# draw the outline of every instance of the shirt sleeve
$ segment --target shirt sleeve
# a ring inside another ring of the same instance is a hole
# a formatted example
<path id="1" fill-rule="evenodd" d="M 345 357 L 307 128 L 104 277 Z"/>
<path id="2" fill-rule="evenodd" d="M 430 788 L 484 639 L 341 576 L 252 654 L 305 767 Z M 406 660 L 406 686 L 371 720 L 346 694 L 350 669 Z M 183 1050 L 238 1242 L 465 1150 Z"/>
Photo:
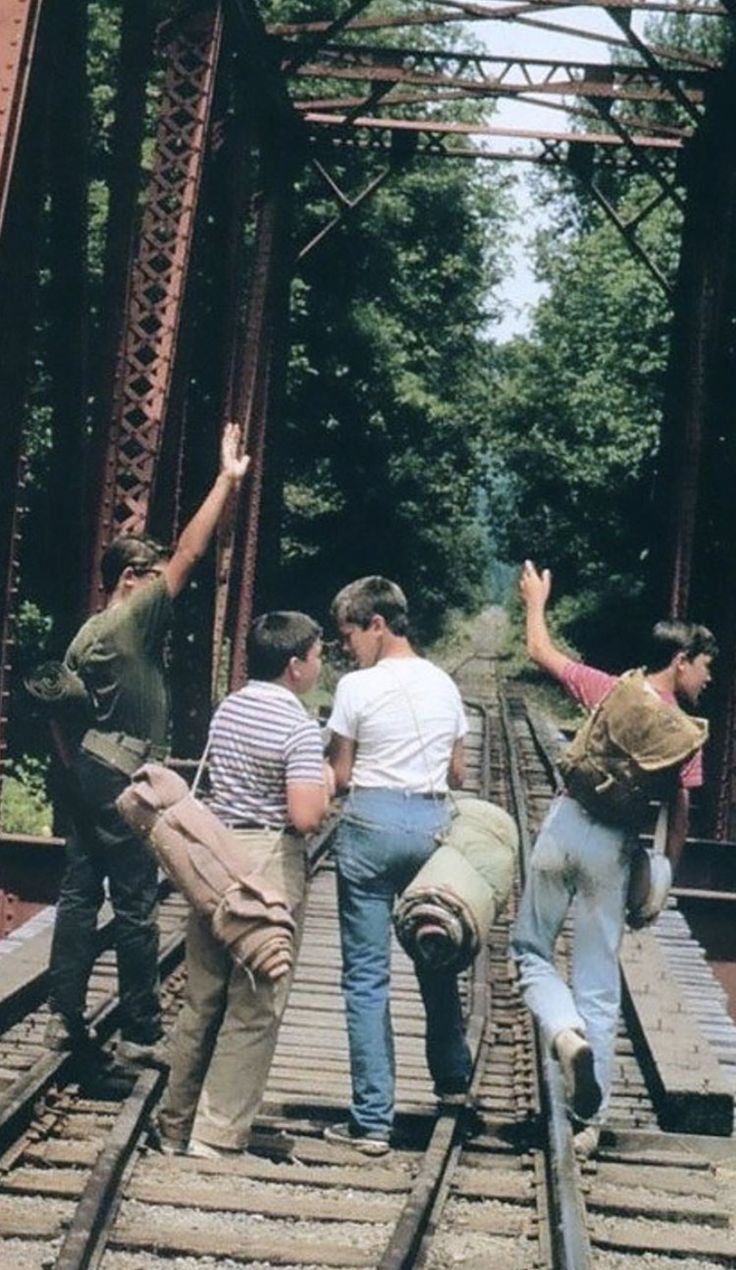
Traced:
<path id="1" fill-rule="evenodd" d="M 468 723 L 467 718 L 459 692 L 456 692 L 457 714 L 455 740 L 461 740 L 468 734 Z"/>
<path id="2" fill-rule="evenodd" d="M 304 722 L 297 725 L 288 738 L 284 749 L 286 783 L 324 784 L 323 754 L 319 727 L 315 720 L 306 717 Z"/>
<path id="3" fill-rule="evenodd" d="M 564 689 L 572 698 L 586 709 L 591 710 L 598 704 L 617 682 L 618 677 L 589 666 L 581 662 L 569 658 L 559 678 Z"/>
<path id="4" fill-rule="evenodd" d="M 336 691 L 331 714 L 326 727 L 331 732 L 353 741 L 357 741 L 358 722 L 354 705 L 351 699 L 350 686 L 345 678 L 338 683 Z"/>
<path id="5" fill-rule="evenodd" d="M 132 625 L 144 647 L 154 649 L 161 646 L 171 626 L 173 615 L 173 602 L 163 578 L 157 578 L 134 594 L 120 609 L 121 620 Z"/>
<path id="6" fill-rule="evenodd" d="M 701 787 L 703 783 L 703 767 L 702 750 L 698 750 L 696 754 L 684 764 L 680 771 L 679 779 L 681 787 L 688 790 Z"/>

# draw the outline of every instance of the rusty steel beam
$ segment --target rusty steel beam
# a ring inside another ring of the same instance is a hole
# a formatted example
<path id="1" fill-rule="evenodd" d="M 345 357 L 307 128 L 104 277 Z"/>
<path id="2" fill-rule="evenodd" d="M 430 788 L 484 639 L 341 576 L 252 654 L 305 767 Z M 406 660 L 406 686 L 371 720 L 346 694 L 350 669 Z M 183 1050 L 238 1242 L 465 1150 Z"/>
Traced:
<path id="1" fill-rule="evenodd" d="M 732 122 L 736 112 L 736 54 L 732 51 L 722 73 L 713 84 L 706 105 L 705 119 L 689 148 L 685 168 L 687 199 L 678 276 L 655 506 L 656 528 L 653 537 L 652 588 L 664 609 L 701 620 L 714 627 L 722 652 L 717 666 L 718 688 L 711 696 L 712 737 L 706 756 L 706 800 L 710 832 L 720 837 L 733 837 L 736 827 L 736 565 L 733 548 L 734 534 L 733 491 L 736 481 L 736 437 L 733 426 L 733 385 L 736 380 L 736 350 L 733 339 L 736 314 L 736 142 Z"/>
<path id="2" fill-rule="evenodd" d="M 631 27 L 631 12 L 611 12 L 612 19 L 622 31 L 636 53 L 640 55 L 646 64 L 659 78 L 662 84 L 693 122 L 697 124 L 702 116 L 673 73 L 656 55 Z"/>
<path id="3" fill-rule="evenodd" d="M 222 33 L 222 17 L 220 6 L 193 14 L 177 31 L 167 50 L 167 72 L 160 110 L 153 165 L 146 198 L 137 256 L 131 270 L 125 331 L 119 357 L 114 410 L 101 487 L 89 604 L 91 610 L 99 604 L 97 577 L 100 558 L 106 544 L 119 532 L 139 532 L 146 526 L 170 393 L 196 217 Z"/>
<path id="4" fill-rule="evenodd" d="M 103 273 L 98 311 L 91 337 L 94 354 L 92 361 L 92 432 L 87 459 L 87 478 L 84 505 L 84 571 L 82 593 L 85 603 L 90 592 L 94 570 L 92 544 L 99 494 L 98 481 L 88 479 L 104 471 L 108 445 L 116 376 L 116 355 L 122 343 L 128 306 L 130 267 L 139 226 L 138 207 L 141 153 L 144 135 L 147 82 L 153 59 L 153 0 L 140 0 L 133 6 L 123 4 L 115 85 L 114 116 L 110 140 L 110 168 Z"/>
<path id="5" fill-rule="evenodd" d="M 371 97 L 332 97 L 295 100 L 295 109 L 302 111 L 336 112 L 357 117 L 372 105 Z M 406 105 L 439 106 L 463 100 L 463 94 L 457 94 L 450 90 L 446 92 L 408 93 L 391 91 L 384 96 L 383 105 L 393 107 Z M 600 117 L 599 112 L 577 102 L 569 103 L 519 94 L 516 101 L 536 107 L 543 106 L 546 110 L 572 116 L 576 119 L 597 123 Z M 636 115 L 620 114 L 617 118 L 631 132 L 637 131 L 687 140 L 692 134 L 691 130 L 682 128 Z"/>
<path id="6" fill-rule="evenodd" d="M 251 467 L 235 536 L 233 598 L 229 627 L 231 657 L 229 681 L 231 690 L 241 687 L 247 673 L 245 639 L 253 614 L 258 546 L 258 530 L 263 491 L 269 423 L 272 415 L 275 395 L 282 390 L 284 375 L 274 373 L 283 366 L 287 337 L 289 290 L 293 261 L 291 233 L 291 209 L 294 171 L 289 156 L 274 137 L 261 149 L 262 185 L 257 221 L 247 315 L 234 400 L 234 416 L 242 426 L 245 446 L 251 457 Z"/>
<path id="7" fill-rule="evenodd" d="M 534 0 L 533 3 L 502 4 L 495 8 L 488 4 L 462 4 L 461 15 L 448 9 L 428 9 L 421 11 L 409 11 L 396 15 L 377 15 L 365 18 L 357 18 L 349 22 L 346 29 L 351 32 L 361 30 L 374 30 L 449 23 L 516 19 L 529 13 L 582 7 L 582 0 Z M 683 14 L 696 14 L 700 16 L 727 17 L 729 11 L 726 5 L 717 3 L 703 4 L 695 0 L 675 0 L 674 4 L 663 0 L 590 0 L 589 7 L 605 10 L 632 10 L 640 12 Z M 303 22 L 267 24 L 268 34 L 280 36 L 298 36 L 327 33 L 331 22 L 317 19 Z"/>
<path id="8" fill-rule="evenodd" d="M 43 58 L 46 23 L 39 25 L 32 67 L 23 69 L 28 88 L 24 111 L 13 123 L 17 149 L 0 241 L 0 331 L 2 335 L 2 356 L 0 360 L 0 436 L 2 440 L 2 460 L 0 464 L 0 584 L 4 592 L 0 616 L 0 783 L 8 747 L 9 707 L 14 659 L 22 520 L 25 508 L 27 395 L 31 366 L 31 343 L 36 322 L 38 294 L 36 285 L 41 238 L 40 223 L 46 176 L 47 73 Z M 7 29 L 5 55 L 11 57 Z"/>
<path id="9" fill-rule="evenodd" d="M 325 43 L 330 40 L 342 30 L 348 27 L 362 11 L 368 7 L 372 0 L 352 0 L 344 12 L 333 20 L 324 31 L 313 35 L 299 48 L 294 51 L 288 63 L 283 69 L 285 74 L 293 73 L 301 64 L 303 60 L 309 57 Z"/>
<path id="10" fill-rule="evenodd" d="M 36 580 L 35 593 L 42 609 L 54 615 L 54 639 L 57 647 L 66 646 L 78 624 L 84 596 L 85 528 L 80 512 L 85 492 L 86 428 L 89 395 L 88 372 L 88 170 L 89 125 L 87 95 L 87 0 L 65 0 L 63 5 L 51 0 L 47 8 L 49 77 L 53 90 L 49 112 L 49 279 L 45 305 L 49 326 L 47 367 L 50 382 L 51 446 L 48 462 L 48 494 L 43 514 L 47 541 L 43 575 Z"/>
<path id="11" fill-rule="evenodd" d="M 318 79 L 321 86 L 325 80 L 359 82 L 383 83 L 389 88 L 399 84 L 457 90 L 461 90 L 464 96 L 475 99 L 517 98 L 532 92 L 539 96 L 600 98 L 608 102 L 671 103 L 675 99 L 670 92 L 662 88 L 628 86 L 602 82 L 596 78 L 559 80 L 543 79 L 535 81 L 512 83 L 500 79 L 481 82 L 447 74 L 432 74 L 402 70 L 398 68 L 374 68 L 370 70 L 334 67 L 329 64 L 308 66 L 299 72 L 299 77 Z M 702 92 L 690 93 L 693 103 L 702 101 Z"/>
<path id="12" fill-rule="evenodd" d="M 608 63 L 585 63 L 571 59 L 546 59 L 434 52 L 426 50 L 405 50 L 356 47 L 332 47 L 322 52 L 323 61 L 303 64 L 296 73 L 299 78 L 342 81 L 388 81 L 392 84 L 461 88 L 469 95 L 516 96 L 530 92 L 558 95 L 594 95 L 613 100 L 640 101 L 675 101 L 680 91 L 694 101 L 701 101 L 706 71 L 689 68 L 671 74 L 672 85 L 662 85 L 660 72 L 649 68 Z"/>
<path id="13" fill-rule="evenodd" d="M 552 130 L 511 128 L 498 125 L 389 118 L 358 117 L 349 122 L 349 132 L 360 129 L 382 133 L 390 140 L 391 133 L 410 132 L 421 134 L 422 138 L 481 137 L 502 137 L 527 141 L 562 143 L 576 145 L 593 143 L 602 147 L 621 147 L 674 153 L 682 148 L 681 138 L 663 137 L 638 133 L 626 141 L 616 132 L 603 133 L 589 132 L 557 132 Z M 315 112 L 306 112 L 304 121 L 315 130 L 341 129 L 348 123 L 346 116 Z"/>
<path id="14" fill-rule="evenodd" d="M 25 100 L 43 0 L 0 0 L 0 233 L 2 228 L 12 175 L 18 139 L 22 123 Z"/>

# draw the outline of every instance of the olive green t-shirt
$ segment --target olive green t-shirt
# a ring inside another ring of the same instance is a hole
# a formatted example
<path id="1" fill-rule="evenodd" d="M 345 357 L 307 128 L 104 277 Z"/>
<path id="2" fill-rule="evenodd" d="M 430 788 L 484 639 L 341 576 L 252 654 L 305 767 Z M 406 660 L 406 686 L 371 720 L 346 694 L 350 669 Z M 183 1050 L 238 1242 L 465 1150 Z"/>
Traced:
<path id="1" fill-rule="evenodd" d="M 172 623 L 172 601 L 163 578 L 158 578 L 137 591 L 128 599 L 92 616 L 80 629 L 67 650 L 64 663 L 81 677 L 91 699 L 96 727 L 107 732 L 121 731 L 163 747 L 168 741 L 170 702 L 164 663 L 165 640 Z"/>

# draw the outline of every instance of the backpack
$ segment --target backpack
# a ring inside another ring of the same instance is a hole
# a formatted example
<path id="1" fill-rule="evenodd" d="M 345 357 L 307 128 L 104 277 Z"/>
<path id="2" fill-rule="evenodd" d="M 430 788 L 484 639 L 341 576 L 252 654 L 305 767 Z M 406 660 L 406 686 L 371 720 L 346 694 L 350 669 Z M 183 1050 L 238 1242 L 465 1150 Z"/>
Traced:
<path id="1" fill-rule="evenodd" d="M 676 791 L 680 767 L 695 755 L 707 739 L 708 726 L 705 720 L 689 716 L 676 705 L 665 702 L 649 684 L 643 670 L 632 670 L 625 673 L 598 704 L 576 734 L 558 763 L 568 792 L 591 814 L 602 822 L 635 830 L 640 829 L 652 801 L 668 802 Z"/>

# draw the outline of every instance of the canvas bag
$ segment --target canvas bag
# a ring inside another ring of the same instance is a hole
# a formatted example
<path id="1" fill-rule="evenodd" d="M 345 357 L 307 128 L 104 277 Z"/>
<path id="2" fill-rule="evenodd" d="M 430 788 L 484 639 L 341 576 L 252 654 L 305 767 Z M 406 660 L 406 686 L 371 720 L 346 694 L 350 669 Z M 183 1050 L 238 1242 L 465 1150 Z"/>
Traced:
<path id="1" fill-rule="evenodd" d="M 591 713 L 558 762 L 568 791 L 585 809 L 602 822 L 635 830 L 640 828 L 651 801 L 669 802 L 676 789 L 679 770 L 702 747 L 709 733 L 706 720 L 689 716 L 677 706 L 665 702 L 649 684 L 643 670 L 631 670 L 622 676 Z"/>
<path id="2" fill-rule="evenodd" d="M 663 804 L 660 808 L 651 848 L 637 844 L 631 858 L 626 907 L 627 920 L 630 927 L 637 930 L 654 922 L 659 916 L 666 904 L 672 883 L 672 870 L 670 862 L 665 853 L 668 819 L 668 807 Z"/>

